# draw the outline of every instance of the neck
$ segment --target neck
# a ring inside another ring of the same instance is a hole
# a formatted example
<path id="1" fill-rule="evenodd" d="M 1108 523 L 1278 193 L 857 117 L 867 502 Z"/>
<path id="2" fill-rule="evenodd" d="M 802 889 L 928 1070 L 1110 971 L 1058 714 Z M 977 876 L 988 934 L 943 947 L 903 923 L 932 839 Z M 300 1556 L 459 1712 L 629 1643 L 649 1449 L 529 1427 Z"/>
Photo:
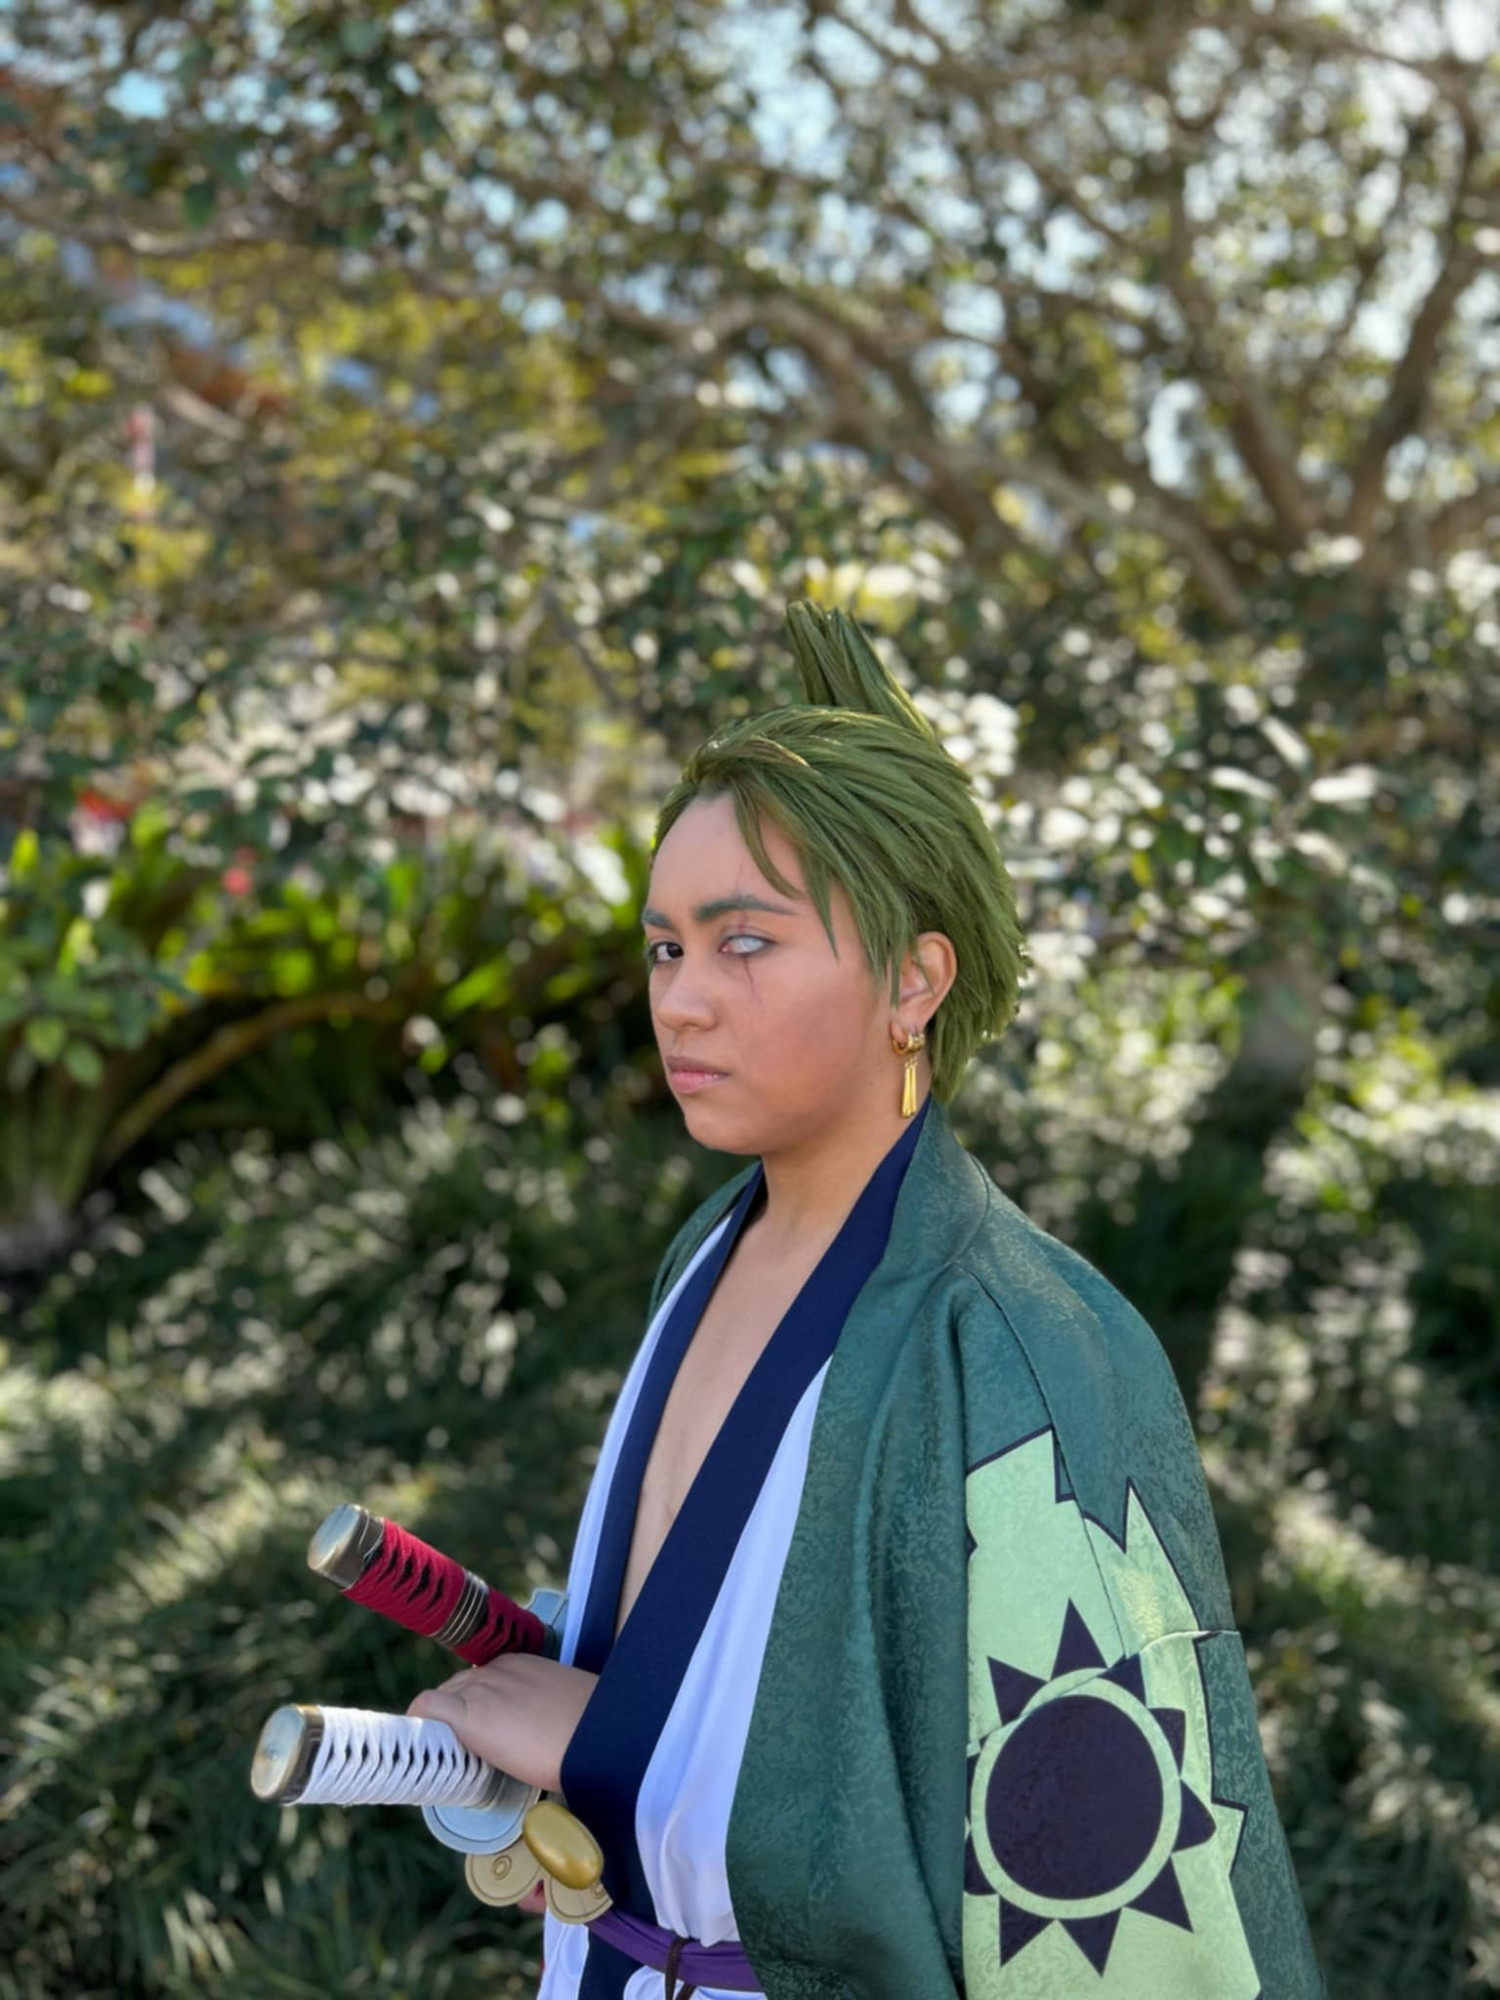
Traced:
<path id="1" fill-rule="evenodd" d="M 754 1225 L 766 1254 L 792 1257 L 823 1249 L 834 1239 L 877 1167 L 911 1124 L 893 1103 L 871 1109 L 830 1133 L 824 1132 L 798 1145 L 763 1153 L 764 1207 Z M 925 1079 L 919 1079 L 918 1102 L 912 1119 L 920 1115 L 930 1090 Z"/>

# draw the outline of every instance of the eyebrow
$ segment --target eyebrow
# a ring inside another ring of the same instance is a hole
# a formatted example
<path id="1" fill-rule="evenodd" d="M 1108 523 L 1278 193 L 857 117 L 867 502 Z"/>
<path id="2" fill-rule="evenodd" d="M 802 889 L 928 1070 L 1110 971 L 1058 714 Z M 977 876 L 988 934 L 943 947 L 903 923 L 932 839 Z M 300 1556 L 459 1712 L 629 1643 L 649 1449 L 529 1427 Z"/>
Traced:
<path id="1" fill-rule="evenodd" d="M 775 915 L 792 917 L 798 914 L 796 910 L 746 892 L 711 900 L 698 906 L 692 913 L 696 922 L 703 924 L 731 910 L 756 910 Z M 675 929 L 668 916 L 648 906 L 642 910 L 642 924 L 668 929 Z"/>

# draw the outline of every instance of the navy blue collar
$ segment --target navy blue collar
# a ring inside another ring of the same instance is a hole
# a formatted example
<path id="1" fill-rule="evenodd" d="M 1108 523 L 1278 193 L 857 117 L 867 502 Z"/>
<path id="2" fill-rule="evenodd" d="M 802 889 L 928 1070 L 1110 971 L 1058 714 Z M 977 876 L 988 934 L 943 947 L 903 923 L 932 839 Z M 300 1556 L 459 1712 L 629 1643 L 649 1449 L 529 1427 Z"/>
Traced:
<path id="1" fill-rule="evenodd" d="M 637 1790 L 791 1416 L 807 1388 L 832 1354 L 849 1310 L 884 1253 L 901 1184 L 931 1103 L 930 1096 L 872 1174 L 839 1232 L 772 1334 L 720 1428 L 618 1635 L 613 1636 L 644 1474 L 672 1383 L 714 1288 L 765 1185 L 763 1162 L 746 1182 L 720 1235 L 684 1284 L 660 1333 L 616 1462 L 573 1661 L 600 1677 L 562 1763 L 563 1794 L 600 1842 L 606 1856 L 605 1887 L 619 1906 L 655 1918 L 633 1834 Z"/>

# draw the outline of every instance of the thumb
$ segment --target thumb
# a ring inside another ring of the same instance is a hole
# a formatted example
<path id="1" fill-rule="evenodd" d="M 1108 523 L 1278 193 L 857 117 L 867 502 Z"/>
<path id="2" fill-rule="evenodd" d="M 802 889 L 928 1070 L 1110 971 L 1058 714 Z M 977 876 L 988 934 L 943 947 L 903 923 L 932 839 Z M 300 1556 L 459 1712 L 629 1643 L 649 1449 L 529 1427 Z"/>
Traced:
<path id="1" fill-rule="evenodd" d="M 418 1693 L 410 1703 L 406 1712 L 408 1717 L 441 1721 L 456 1729 L 460 1727 L 465 1717 L 466 1705 L 462 1697 L 444 1689 L 428 1689 Z"/>

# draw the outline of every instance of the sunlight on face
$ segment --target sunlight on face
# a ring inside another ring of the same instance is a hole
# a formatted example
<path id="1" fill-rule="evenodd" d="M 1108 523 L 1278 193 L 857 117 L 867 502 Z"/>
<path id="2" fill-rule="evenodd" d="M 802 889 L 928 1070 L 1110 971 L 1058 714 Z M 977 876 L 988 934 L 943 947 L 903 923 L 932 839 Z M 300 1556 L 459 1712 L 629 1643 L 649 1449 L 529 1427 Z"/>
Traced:
<path id="1" fill-rule="evenodd" d="M 799 892 L 789 898 L 764 877 L 739 834 L 730 798 L 699 799 L 686 808 L 656 853 L 644 915 L 653 1023 L 662 1058 L 689 1057 L 726 1075 L 698 1090 L 672 1081 L 690 1131 L 704 1144 L 735 1153 L 765 1152 L 810 1139 L 892 1097 L 891 1009 L 865 958 L 848 899 L 836 883 L 829 888 L 837 957 L 810 898 L 792 845 L 775 826 L 763 828 L 767 854 Z M 754 898 L 767 907 L 723 907 L 735 898 Z"/>

